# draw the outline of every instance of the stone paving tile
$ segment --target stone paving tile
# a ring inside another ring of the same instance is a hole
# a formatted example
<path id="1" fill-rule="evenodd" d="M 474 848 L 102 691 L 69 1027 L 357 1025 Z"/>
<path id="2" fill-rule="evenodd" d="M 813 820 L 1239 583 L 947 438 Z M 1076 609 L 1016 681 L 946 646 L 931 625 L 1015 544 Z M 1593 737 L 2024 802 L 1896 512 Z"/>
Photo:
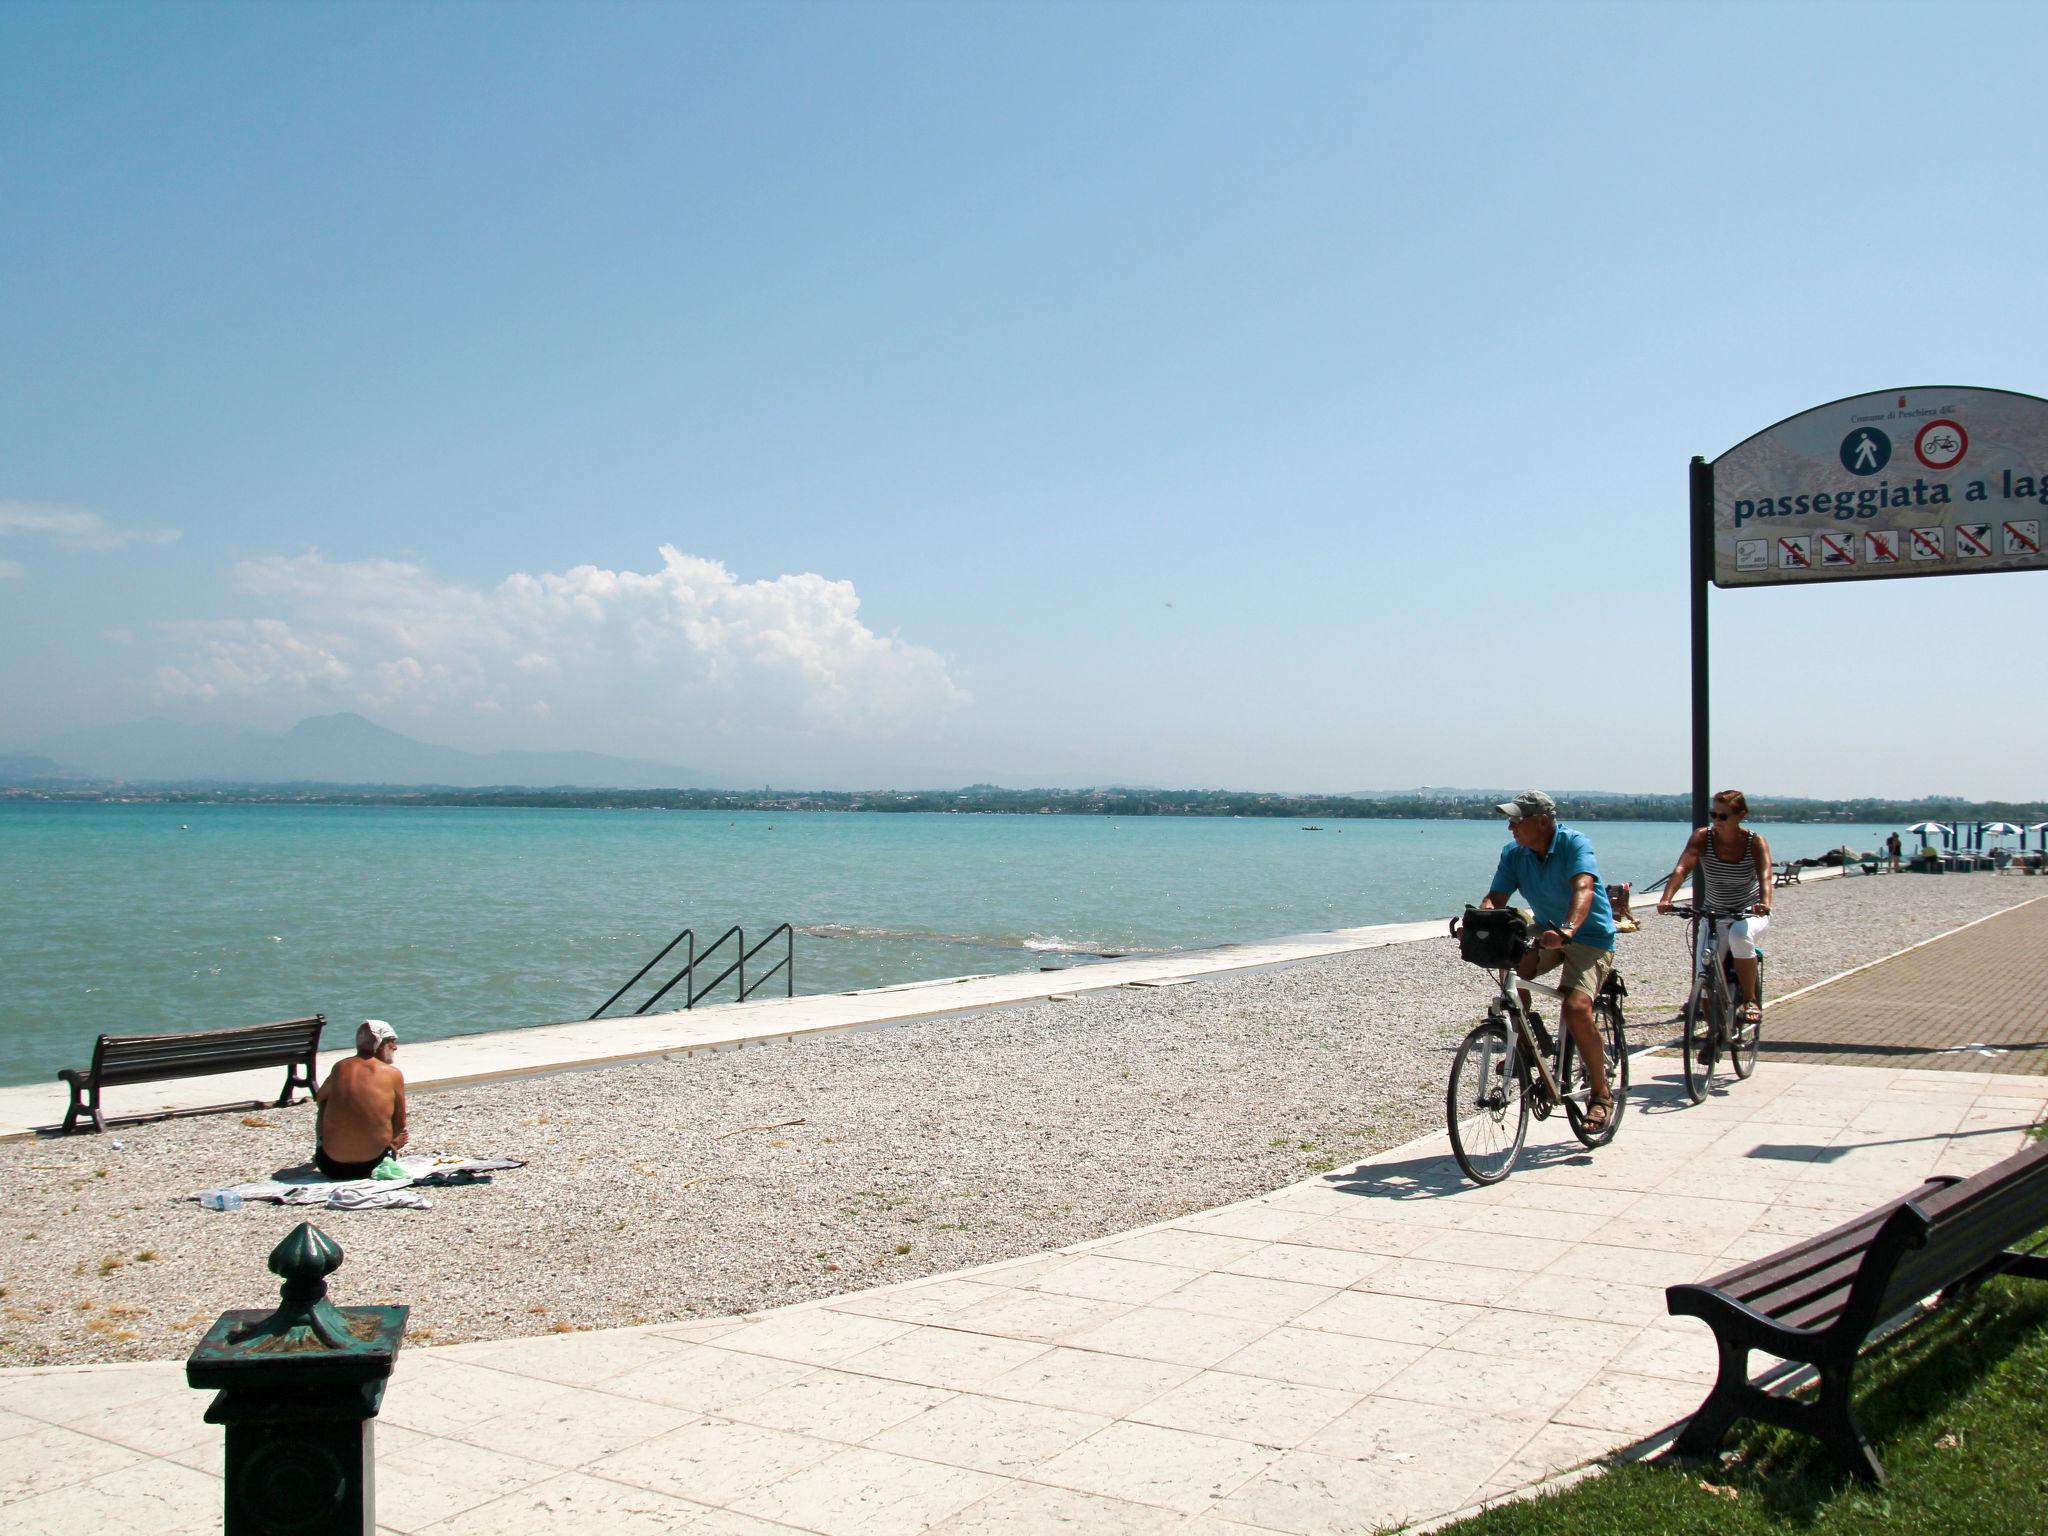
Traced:
<path id="1" fill-rule="evenodd" d="M 1481 1355 L 1439 1346 L 1383 1384 L 1375 1395 L 1439 1407 L 1457 1408 L 1498 1418 L 1549 1420 L 1600 1370 L 1601 1360 L 1561 1359 L 1546 1361 L 1543 1371 L 1531 1371 L 1528 1361 L 1499 1355 Z"/>
<path id="2" fill-rule="evenodd" d="M 604 1532 L 608 1536 L 650 1536 L 723 1530 L 741 1536 L 737 1528 L 712 1522 L 721 1519 L 720 1512 L 656 1491 L 569 1471 L 422 1528 L 416 1536 L 552 1536 L 566 1530 Z M 753 1532 L 768 1536 L 774 1528 L 755 1523 Z"/>
<path id="3" fill-rule="evenodd" d="M 1426 1354 L 1428 1345 L 1301 1328 L 1282 1328 L 1271 1332 L 1221 1361 L 1220 1368 L 1232 1373 L 1252 1375 L 1359 1394 L 1370 1392 Z"/>
<path id="4" fill-rule="evenodd" d="M 181 1364 L 151 1364 L 147 1365 L 65 1370 L 48 1368 L 0 1372 L 0 1407 L 44 1423 L 73 1424 L 169 1400 L 204 1401 L 185 1384 Z"/>
<path id="5" fill-rule="evenodd" d="M 431 1353 L 416 1355 L 401 1354 L 384 1398 L 380 1416 L 387 1422 L 426 1433 L 456 1436 L 498 1415 L 544 1407 L 548 1401 L 570 1395 L 576 1389 L 454 1360 L 444 1360 Z"/>
<path id="6" fill-rule="evenodd" d="M 726 1406 L 719 1417 L 810 1436 L 856 1443 L 950 1400 L 957 1394 L 941 1389 L 825 1369 Z"/>
<path id="7" fill-rule="evenodd" d="M 542 1402 L 500 1414 L 464 1430 L 460 1438 L 470 1444 L 544 1465 L 568 1469 L 583 1467 L 619 1451 L 693 1422 L 697 1416 L 692 1411 L 582 1388 L 549 1394 Z"/>
<path id="8" fill-rule="evenodd" d="M 1111 1416 L 981 1395 L 964 1394 L 866 1439 L 870 1448 L 981 1471 L 1019 1476 L 1112 1423 Z"/>
<path id="9" fill-rule="evenodd" d="M 841 1368 L 851 1372 L 953 1390 L 975 1390 L 1001 1374 L 1045 1352 L 1045 1344 L 936 1327 L 924 1327 L 842 1361 Z"/>
<path id="10" fill-rule="evenodd" d="M 1021 1533 L 1068 1530 L 1102 1536 L 1181 1536 L 1189 1529 L 1185 1518 L 1176 1511 L 1021 1481 L 1006 1486 L 930 1529 L 933 1536 L 1017 1536 Z"/>
<path id="11" fill-rule="evenodd" d="M 646 1366 L 614 1376 L 603 1385 L 607 1392 L 697 1412 L 715 1412 L 810 1375 L 814 1368 L 806 1364 L 724 1350 L 713 1346 L 700 1346 L 685 1354 L 664 1356 Z"/>
<path id="12" fill-rule="evenodd" d="M 1275 1326 L 1285 1324 L 1311 1308 L 1338 1295 L 1342 1287 L 1219 1272 L 1205 1274 L 1158 1298 L 1154 1304 L 1159 1309 L 1189 1312 Z"/>
<path id="13" fill-rule="evenodd" d="M 1385 1256 L 1356 1251 L 1278 1241 L 1229 1264 L 1219 1273 L 1285 1280 L 1338 1289 L 1345 1288 L 1365 1278 L 1385 1262 Z"/>
<path id="14" fill-rule="evenodd" d="M 1014 1291 L 953 1314 L 947 1324 L 952 1328 L 1044 1343 L 1061 1342 L 1133 1310 L 1125 1303 L 1095 1300 L 1050 1292 Z"/>
<path id="15" fill-rule="evenodd" d="M 982 1388 L 986 1394 L 1048 1405 L 1123 1416 L 1196 1374 L 1199 1367 L 1089 1350 L 1055 1347 L 994 1378 Z"/>
<path id="16" fill-rule="evenodd" d="M 0 1522 L 11 1536 L 65 1536 L 114 1531 L 148 1531 L 153 1536 L 199 1536 L 220 1531 L 223 1519 L 223 1499 L 220 1481 L 167 1461 L 151 1463 L 147 1477 L 137 1477 L 128 1465 L 12 1502 L 0 1502 Z"/>
<path id="17" fill-rule="evenodd" d="M 834 1298 L 832 1304 L 836 1310 L 919 1323 L 944 1323 L 950 1316 L 993 1298 L 1009 1287 L 966 1280 L 949 1279 L 875 1292 L 861 1292 Z"/>
<path id="18" fill-rule="evenodd" d="M 1198 1513 L 1229 1494 L 1269 1465 L 1279 1453 L 1246 1442 L 1125 1420 L 1117 1423 L 1036 1469 L 1035 1480 L 1138 1503 L 1160 1505 L 1190 1513 Z"/>
<path id="19" fill-rule="evenodd" d="M 1197 1367 L 1210 1367 L 1272 1330 L 1269 1323 L 1154 1307 L 1134 1309 L 1124 1316 L 1080 1334 L 1070 1341 L 1076 1348 L 1132 1356 L 1172 1364 Z"/>
<path id="20" fill-rule="evenodd" d="M 913 1331 L 913 1324 L 846 1311 L 827 1306 L 771 1315 L 719 1338 L 718 1348 L 823 1366 L 832 1365 Z"/>
<path id="21" fill-rule="evenodd" d="M 1267 1446 L 1291 1446 L 1312 1435 L 1359 1402 L 1363 1394 L 1226 1371 L 1208 1371 L 1154 1399 L 1128 1416 L 1130 1420 Z"/>
<path id="22" fill-rule="evenodd" d="M 927 1529 L 1003 1488 L 1003 1480 L 988 1474 L 865 1449 L 844 1451 L 806 1470 L 734 1502 L 741 1512 L 847 1536 L 909 1536 Z"/>
<path id="23" fill-rule="evenodd" d="M 1094 1251 L 1106 1257 L 1143 1261 L 1151 1264 L 1186 1266 L 1200 1272 L 1218 1268 L 1257 1249 L 1262 1244 L 1256 1239 L 1235 1237 L 1219 1233 L 1187 1230 L 1176 1227 L 1145 1232 L 1102 1245 Z"/>
<path id="24" fill-rule="evenodd" d="M 845 1448 L 836 1441 L 706 1417 L 590 1463 L 580 1470 L 611 1481 L 652 1489 L 669 1496 L 714 1506 L 732 1505 L 743 1496 L 838 1454 Z"/>
<path id="25" fill-rule="evenodd" d="M 5 1442 L 5 1459 L 0 1461 L 0 1507 L 11 1507 L 15 1503 L 73 1485 L 86 1483 L 105 1473 L 140 1466 L 148 1459 L 144 1454 L 59 1425 L 43 1425 Z"/>
<path id="26" fill-rule="evenodd" d="M 1072 1259 L 1034 1279 L 1028 1289 L 1137 1306 L 1149 1303 L 1205 1273 L 1200 1267 L 1125 1259 L 1092 1252 Z M 1248 1250 L 1255 1251 L 1261 1244 L 1246 1244 Z M 1231 1257 L 1243 1256 L 1233 1251 Z"/>
<path id="27" fill-rule="evenodd" d="M 639 1330 L 554 1335 L 442 1347 L 435 1356 L 572 1386 L 594 1386 L 612 1376 L 636 1368 L 665 1353 L 682 1353 L 692 1346 L 687 1341 Z"/>
<path id="28" fill-rule="evenodd" d="M 375 1478 L 378 1524 L 393 1531 L 411 1533 L 481 1506 L 557 1475 L 558 1467 L 458 1441 L 422 1435 L 407 1435 L 406 1442 L 394 1444 L 387 1433 L 378 1433 Z"/>

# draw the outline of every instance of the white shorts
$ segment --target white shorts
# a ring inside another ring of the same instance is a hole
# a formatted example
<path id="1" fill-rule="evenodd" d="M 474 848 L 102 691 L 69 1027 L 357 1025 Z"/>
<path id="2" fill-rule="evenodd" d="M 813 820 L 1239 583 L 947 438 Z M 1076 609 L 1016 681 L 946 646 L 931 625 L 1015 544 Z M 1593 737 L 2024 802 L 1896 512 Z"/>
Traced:
<path id="1" fill-rule="evenodd" d="M 1737 921 L 1727 927 L 1728 951 L 1733 958 L 1745 960 L 1755 958 L 1757 953 L 1756 941 L 1769 927 L 1768 915 L 1758 914 Z M 1707 926 L 1703 921 L 1699 927 L 1695 959 L 1696 966 L 1702 957 L 1707 935 Z"/>

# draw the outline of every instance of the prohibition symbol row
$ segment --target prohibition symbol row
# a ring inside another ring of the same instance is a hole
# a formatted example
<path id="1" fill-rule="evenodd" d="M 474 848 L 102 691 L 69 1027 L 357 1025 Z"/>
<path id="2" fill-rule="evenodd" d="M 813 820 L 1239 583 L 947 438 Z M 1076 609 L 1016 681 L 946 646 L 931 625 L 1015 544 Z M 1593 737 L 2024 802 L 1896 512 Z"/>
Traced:
<path id="1" fill-rule="evenodd" d="M 1737 571 L 1836 569 L 1854 567 L 1880 567 L 1907 562 L 1939 561 L 1950 558 L 1949 528 L 1936 528 L 1792 535 L 1736 540 Z M 1965 560 L 1990 557 L 1995 551 L 2005 556 L 2036 556 L 2043 553 L 2039 519 L 1955 525 L 1953 558 Z"/>

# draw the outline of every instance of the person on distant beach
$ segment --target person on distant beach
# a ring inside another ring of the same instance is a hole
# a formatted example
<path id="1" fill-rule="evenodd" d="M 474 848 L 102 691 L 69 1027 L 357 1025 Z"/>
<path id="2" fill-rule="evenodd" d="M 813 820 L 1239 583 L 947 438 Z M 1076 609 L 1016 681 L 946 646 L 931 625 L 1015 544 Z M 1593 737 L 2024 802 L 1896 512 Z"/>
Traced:
<path id="1" fill-rule="evenodd" d="M 1899 872 L 1902 852 L 1902 841 L 1896 830 L 1887 837 L 1886 843 L 1889 871 L 1895 873 Z"/>
<path id="2" fill-rule="evenodd" d="M 1720 912 L 1748 913 L 1729 928 L 1729 953 L 1733 958 L 1742 998 L 1737 1017 L 1744 1023 L 1759 1023 L 1762 1016 L 1758 988 L 1758 961 L 1755 941 L 1768 926 L 1772 887 L 1772 860 L 1766 838 L 1741 826 L 1748 809 L 1745 795 L 1740 790 L 1725 790 L 1712 796 L 1709 827 L 1696 830 L 1689 838 L 1658 902 L 1659 913 L 1670 913 L 1677 893 L 1697 864 L 1701 874 L 1701 891 L 1696 891 L 1694 905 Z M 1887 846 L 1896 861 L 1898 840 L 1895 833 Z M 1704 945 L 1706 935 L 1703 925 L 1698 940 Z"/>
<path id="3" fill-rule="evenodd" d="M 1483 908 L 1503 908 L 1518 889 L 1528 901 L 1540 927 L 1535 944 L 1518 963 L 1518 974 L 1529 980 L 1561 965 L 1562 1017 L 1587 1071 L 1590 1092 L 1585 1125 L 1590 1133 L 1603 1131 L 1613 1116 L 1613 1102 L 1603 1047 L 1593 1018 L 1593 1001 L 1613 968 L 1616 928 L 1593 848 L 1583 834 L 1557 823 L 1555 802 L 1548 794 L 1531 789 L 1496 807 L 1508 818 L 1511 841 L 1503 847 Z"/>
<path id="4" fill-rule="evenodd" d="M 356 1055 L 335 1063 L 317 1091 L 315 1164 L 330 1180 L 368 1179 L 378 1164 L 404 1147 L 409 1139 L 403 1073 L 392 1064 L 399 1040 L 387 1021 L 365 1019 L 356 1032 Z"/>

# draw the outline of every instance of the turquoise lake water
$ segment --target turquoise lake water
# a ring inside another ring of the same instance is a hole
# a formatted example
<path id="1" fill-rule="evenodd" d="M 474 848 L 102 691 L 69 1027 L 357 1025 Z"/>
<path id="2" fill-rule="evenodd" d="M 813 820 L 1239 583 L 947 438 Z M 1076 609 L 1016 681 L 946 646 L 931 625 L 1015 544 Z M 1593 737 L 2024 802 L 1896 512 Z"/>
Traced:
<path id="1" fill-rule="evenodd" d="M 1500 822 L 1340 821 L 1306 833 L 1300 821 L 832 813 L 623 812 L 523 809 L 6 803 L 0 812 L 0 1084 L 48 1081 L 58 1067 L 86 1063 L 96 1033 L 192 1029 L 325 1012 L 337 1045 L 362 1016 L 384 1017 L 415 1040 L 585 1017 L 686 924 L 701 948 L 734 923 L 756 938 L 784 921 L 796 925 L 796 990 L 806 994 L 946 976 L 1085 962 L 1104 953 L 1160 950 L 1444 915 L 1482 894 L 1504 836 Z M 1595 842 L 1606 879 L 1643 885 L 1667 871 L 1685 839 L 1679 824 L 1577 822 Z M 1878 845 L 1890 827 L 1765 825 L 1779 858 Z M 630 1012 L 650 983 L 613 1010 Z"/>

